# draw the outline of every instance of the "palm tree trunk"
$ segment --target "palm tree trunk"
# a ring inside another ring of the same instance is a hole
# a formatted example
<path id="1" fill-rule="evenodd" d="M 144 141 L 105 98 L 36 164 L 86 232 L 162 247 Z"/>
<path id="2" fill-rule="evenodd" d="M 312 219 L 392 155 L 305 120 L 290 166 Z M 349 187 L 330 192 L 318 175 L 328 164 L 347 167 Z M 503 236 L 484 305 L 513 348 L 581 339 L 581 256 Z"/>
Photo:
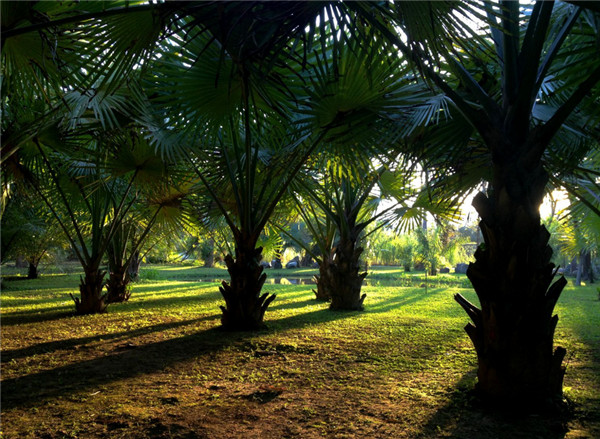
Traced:
<path id="1" fill-rule="evenodd" d="M 256 248 L 252 245 L 243 245 L 243 243 L 237 243 L 235 261 L 231 255 L 225 256 L 225 262 L 231 278 L 230 282 L 223 281 L 220 291 L 225 300 L 226 306 L 220 306 L 223 313 L 221 319 L 223 329 L 237 331 L 249 331 L 261 329 L 265 326 L 263 321 L 265 312 L 270 303 L 274 300 L 275 296 L 268 293 L 260 294 L 267 276 L 263 272 L 264 268 L 259 265 L 261 259 L 262 247 Z"/>
<path id="2" fill-rule="evenodd" d="M 107 305 L 105 301 L 105 295 L 102 294 L 103 284 L 103 280 L 106 273 L 96 269 L 85 269 L 85 277 L 81 278 L 80 287 L 80 298 L 77 298 L 70 294 L 76 305 L 76 312 L 81 315 L 90 314 L 102 313 L 106 311 Z"/>
<path id="3" fill-rule="evenodd" d="M 204 260 L 204 265 L 202 265 L 206 268 L 210 268 L 214 267 L 214 253 L 211 252 L 209 255 L 208 254 Z"/>
<path id="4" fill-rule="evenodd" d="M 332 270 L 331 266 L 332 262 L 332 257 L 329 253 L 328 255 L 323 255 L 321 262 L 319 265 L 319 275 L 315 275 L 314 278 L 317 288 L 316 290 L 312 290 L 316 296 L 315 299 L 317 300 L 326 302 L 331 300 L 332 281 L 331 276 Z"/>
<path id="5" fill-rule="evenodd" d="M 475 262 L 470 264 L 467 273 L 481 304 L 480 310 L 459 294 L 454 297 L 474 322 L 465 328 L 473 343 L 478 356 L 478 388 L 488 400 L 511 407 L 517 404 L 533 404 L 562 397 L 562 385 L 565 368 L 561 365 L 566 352 L 563 348 L 553 348 L 553 338 L 558 316 L 553 314 L 554 307 L 567 281 L 562 277 L 553 283 L 556 268 L 550 261 L 553 252 L 548 244 L 550 235 L 540 221 L 539 210 L 547 180 L 545 172 L 539 164 L 532 172 L 526 173 L 512 168 L 502 169 L 496 165 L 495 179 L 489 197 L 481 193 L 472 202 L 481 217 L 480 226 L 485 241 L 475 253 Z"/>
<path id="6" fill-rule="evenodd" d="M 105 300 L 107 304 L 114 303 L 122 303 L 128 301 L 131 295 L 131 290 L 128 273 L 128 267 L 122 266 L 118 267 L 112 267 L 106 287 L 107 287 L 107 292 Z"/>
<path id="7" fill-rule="evenodd" d="M 142 260 L 140 256 L 140 252 L 136 250 L 133 256 L 127 269 L 127 275 L 130 280 L 135 282 L 139 280 L 139 271 Z"/>
<path id="8" fill-rule="evenodd" d="M 202 245 L 201 250 L 201 256 L 204 262 L 204 267 L 209 268 L 214 267 L 214 262 L 215 256 L 214 252 L 215 242 L 213 238 L 211 237 Z"/>
<path id="9" fill-rule="evenodd" d="M 582 250 L 580 253 L 580 265 L 582 274 L 580 279 L 584 280 L 590 284 L 594 283 L 594 279 L 593 266 L 591 256 L 591 251 L 587 250 Z"/>
<path id="10" fill-rule="evenodd" d="M 38 266 L 35 262 L 29 261 L 28 272 L 27 280 L 28 279 L 36 279 L 39 277 Z"/>
<path id="11" fill-rule="evenodd" d="M 18 268 L 27 268 L 28 266 L 28 264 L 25 257 L 22 255 L 17 255 L 15 263 L 15 267 Z"/>
<path id="12" fill-rule="evenodd" d="M 359 259 L 364 249 L 357 247 L 355 239 L 346 239 L 342 238 L 337 245 L 333 262 L 329 265 L 328 274 L 330 281 L 331 310 L 363 310 L 363 304 L 366 294 L 361 295 L 362 280 L 366 277 L 367 272 L 359 273 L 360 268 Z"/>

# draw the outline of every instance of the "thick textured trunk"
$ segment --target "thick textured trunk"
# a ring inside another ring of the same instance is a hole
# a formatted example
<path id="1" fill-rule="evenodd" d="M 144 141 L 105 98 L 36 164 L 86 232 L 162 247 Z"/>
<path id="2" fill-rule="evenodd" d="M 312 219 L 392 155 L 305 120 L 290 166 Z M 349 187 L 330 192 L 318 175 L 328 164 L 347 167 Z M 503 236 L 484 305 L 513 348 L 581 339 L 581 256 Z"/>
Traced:
<path id="1" fill-rule="evenodd" d="M 236 256 L 235 261 L 231 255 L 225 256 L 225 262 L 231 278 L 230 282 L 223 281 L 220 290 L 227 305 L 220 307 L 223 313 L 221 320 L 224 329 L 229 330 L 243 331 L 260 329 L 265 326 L 263 320 L 266 309 L 276 296 L 268 293 L 260 294 L 267 276 L 263 272 L 263 267 L 260 266 L 262 247 L 256 248 L 252 245 L 243 246 L 238 244 L 236 248 Z"/>
<path id="2" fill-rule="evenodd" d="M 581 279 L 589 283 L 590 284 L 594 283 L 595 278 L 594 277 L 594 273 L 591 255 L 591 252 L 588 250 L 582 250 L 579 257 L 580 261 L 581 271 Z"/>
<path id="3" fill-rule="evenodd" d="M 212 268 L 214 266 L 215 258 L 214 247 L 215 249 L 215 243 L 213 238 L 211 238 L 201 244 L 201 248 L 200 255 L 204 262 L 204 267 L 208 268 Z"/>
<path id="4" fill-rule="evenodd" d="M 39 277 L 38 266 L 36 263 L 29 261 L 28 274 L 27 278 L 30 279 L 36 279 Z"/>
<path id="5" fill-rule="evenodd" d="M 18 268 L 26 268 L 28 267 L 28 263 L 26 259 L 23 255 L 17 255 L 15 263 L 15 267 Z"/>
<path id="6" fill-rule="evenodd" d="M 103 280 L 106 273 L 99 270 L 85 270 L 85 278 L 81 278 L 80 289 L 80 298 L 77 298 L 70 294 L 75 303 L 77 314 L 91 314 L 102 313 L 106 311 L 107 304 L 105 301 L 105 295 L 102 294 L 103 286 Z"/>
<path id="7" fill-rule="evenodd" d="M 359 273 L 360 268 L 359 259 L 363 249 L 359 247 L 357 249 L 355 239 L 341 239 L 336 248 L 335 252 L 335 256 L 328 268 L 328 277 L 330 282 L 331 310 L 363 310 L 363 304 L 366 294 L 361 295 L 362 280 L 366 277 L 367 272 Z"/>
<path id="8" fill-rule="evenodd" d="M 136 282 L 139 280 L 139 271 L 142 260 L 140 256 L 140 252 L 136 251 L 132 258 L 130 263 L 127 269 L 127 276 L 131 281 Z"/>
<path id="9" fill-rule="evenodd" d="M 214 265 L 214 253 L 211 252 L 211 253 L 207 255 L 204 259 L 204 265 L 202 265 L 206 268 L 212 268 Z"/>
<path id="10" fill-rule="evenodd" d="M 489 401 L 508 407 L 521 406 L 561 398 L 564 369 L 562 362 L 566 352 L 563 348 L 553 348 L 553 337 L 558 318 L 552 311 L 566 283 L 563 277 L 554 282 L 555 266 L 550 262 L 552 251 L 548 244 L 550 235 L 540 221 L 539 210 L 548 176 L 540 165 L 530 172 L 496 169 L 494 184 L 489 197 L 480 192 L 473 203 L 481 217 L 480 226 L 485 241 L 475 253 L 475 262 L 470 264 L 467 273 L 481 304 L 480 310 L 460 295 L 454 296 L 474 322 L 465 328 L 473 343 L 478 357 L 478 388 Z"/>
<path id="11" fill-rule="evenodd" d="M 122 303 L 128 301 L 131 295 L 131 288 L 128 275 L 127 274 L 128 270 L 127 267 L 119 267 L 117 268 L 113 268 L 110 273 L 109 278 L 106 284 L 107 290 L 105 301 L 107 304 L 114 303 Z"/>
<path id="12" fill-rule="evenodd" d="M 576 271 L 576 276 L 574 281 L 574 285 L 577 286 L 581 286 L 581 284 L 583 273 L 583 267 L 580 263 L 579 265 L 578 263 Z"/>
<path id="13" fill-rule="evenodd" d="M 331 274 L 332 270 L 330 266 L 332 262 L 331 255 L 323 255 L 321 264 L 319 266 L 319 275 L 315 275 L 314 278 L 317 288 L 312 290 L 315 294 L 315 299 L 320 301 L 324 301 L 326 302 L 331 300 L 331 291 L 333 287 L 332 284 Z"/>

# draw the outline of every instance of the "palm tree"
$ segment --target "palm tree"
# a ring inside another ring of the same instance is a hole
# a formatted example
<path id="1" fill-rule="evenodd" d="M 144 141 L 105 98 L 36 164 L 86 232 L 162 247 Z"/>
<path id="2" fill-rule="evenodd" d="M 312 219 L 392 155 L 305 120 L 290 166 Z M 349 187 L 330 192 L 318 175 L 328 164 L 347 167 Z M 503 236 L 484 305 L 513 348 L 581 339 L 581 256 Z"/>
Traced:
<path id="1" fill-rule="evenodd" d="M 594 254 L 598 254 L 600 246 L 600 149 L 590 154 L 577 170 L 577 174 L 568 179 L 553 182 L 561 186 L 569 195 L 570 204 L 563 216 L 560 226 L 562 233 L 559 239 L 565 251 L 572 256 L 576 255 L 578 259 L 577 273 L 574 285 L 580 286 L 582 279 L 591 283 L 595 281 L 594 268 L 592 262 Z"/>
<path id="2" fill-rule="evenodd" d="M 40 165 L 37 169 L 38 179 L 44 182 L 36 185 L 36 191 L 55 217 L 81 263 L 85 273 L 80 284 L 80 299 L 72 296 L 78 314 L 102 313 L 106 310 L 105 296 L 102 294 L 104 273 L 100 268 L 107 243 L 104 237 L 111 237 L 114 231 L 110 230 L 106 234 L 105 227 L 110 214 L 111 190 L 103 185 L 89 189 L 93 183 L 105 178 L 100 173 L 100 165 L 98 161 L 90 163 L 83 160 L 72 165 L 69 161 L 65 166 L 64 156 L 60 157 L 56 154 L 51 154 L 42 143 L 37 142 L 40 154 Z M 131 183 L 125 193 L 121 195 L 118 204 L 120 209 L 114 213 L 119 217 L 128 200 Z"/>
<path id="3" fill-rule="evenodd" d="M 390 151 L 397 148 L 401 139 L 406 137 L 422 122 L 411 116 L 416 106 L 431 94 L 418 82 L 400 58 L 389 58 L 389 47 L 375 39 L 375 43 L 351 43 L 319 64 L 310 93 L 315 105 L 312 112 L 317 120 L 330 123 L 341 117 L 347 123 L 333 129 L 324 143 L 319 157 L 320 168 L 299 180 L 300 196 L 296 195 L 296 203 L 300 214 L 311 231 L 319 249 L 319 254 L 311 253 L 319 264 L 316 295 L 318 300 L 331 300 L 330 309 L 362 310 L 364 297 L 360 293 L 363 280 L 367 273 L 359 273 L 359 259 L 363 249 L 357 245 L 366 227 L 377 220 L 380 228 L 390 220 L 392 210 L 406 214 L 407 210 L 394 205 L 374 212 L 376 201 L 382 199 L 370 193 L 377 184 L 379 193 L 403 205 L 408 194 L 402 183 L 411 171 L 401 172 L 401 165 L 392 173 L 388 169 L 399 153 Z M 389 164 L 372 171 L 372 160 Z M 312 177 L 323 180 L 324 184 L 309 181 Z M 365 127 L 366 132 L 360 132 L 360 127 Z"/>
<path id="4" fill-rule="evenodd" d="M 566 350 L 553 347 L 553 335 L 558 319 L 552 312 L 566 281 L 562 278 L 553 283 L 555 272 L 548 243 L 549 234 L 540 222 L 539 210 L 549 178 L 545 163 L 556 150 L 551 142 L 574 133 L 577 140 L 585 139 L 598 124 L 598 112 L 592 109 L 597 100 L 600 77 L 600 58 L 594 46 L 598 36 L 597 13 L 569 4 L 539 1 L 532 5 L 521 5 L 513 1 L 483 1 L 477 15 L 487 21 L 487 33 L 482 34 L 466 25 L 461 33 L 452 35 L 444 31 L 462 18 L 461 13 L 469 12 L 467 4 L 428 3 L 420 6 L 432 17 L 442 8 L 456 7 L 456 14 L 439 14 L 447 20 L 411 21 L 405 3 L 398 2 L 381 11 L 354 4 L 390 40 L 410 59 L 426 79 L 445 94 L 454 108 L 468 124 L 467 139 L 474 135 L 484 147 L 491 170 L 488 191 L 477 196 L 473 203 L 481 218 L 480 226 L 485 242 L 475 253 L 476 261 L 469 266 L 468 274 L 481 304 L 480 309 L 458 294 L 456 299 L 474 322 L 465 328 L 478 354 L 478 389 L 488 398 L 503 404 L 538 402 L 561 396 L 564 371 L 562 363 Z M 388 17 L 404 31 L 406 39 L 378 17 Z M 586 151 L 585 142 L 575 142 L 574 156 L 582 158 Z M 450 145 L 446 144 L 447 151 L 460 151 Z M 457 164 L 455 170 L 458 175 L 464 171 Z M 467 32 L 471 39 L 463 38 Z"/>
<path id="5" fill-rule="evenodd" d="M 260 293 L 266 277 L 260 264 L 262 250 L 257 243 L 268 221 L 307 159 L 320 148 L 335 145 L 348 155 L 365 145 L 380 147 L 384 135 L 390 135 L 389 142 L 398 136 L 398 117 L 389 115 L 414 99 L 398 92 L 412 89 L 399 80 L 398 60 L 385 64 L 383 47 L 375 45 L 364 46 L 348 44 L 345 48 L 336 48 L 336 38 L 346 34 L 334 32 L 328 18 L 329 28 L 324 26 L 316 35 L 299 31 L 313 52 L 299 58 L 292 50 L 292 35 L 272 44 L 279 44 L 283 54 L 274 58 L 270 51 L 256 58 L 256 48 L 243 39 L 235 40 L 230 34 L 225 41 L 220 27 L 206 29 L 195 22 L 179 36 L 174 35 L 165 41 L 151 64 L 152 75 L 146 78 L 145 86 L 151 110 L 148 125 L 156 145 L 163 150 L 178 153 L 189 163 L 198 180 L 198 190 L 204 191 L 212 202 L 206 204 L 206 217 L 216 210 L 224 218 L 234 237 L 236 253 L 225 258 L 232 282 L 223 282 L 221 289 L 224 300 L 222 323 L 226 329 L 256 329 L 263 326 L 264 312 L 275 296 Z M 242 25 L 262 26 L 258 16 Z M 331 62 L 330 51 L 338 51 L 337 64 Z"/>
<path id="6" fill-rule="evenodd" d="M 229 330 L 254 330 L 264 326 L 263 320 L 266 309 L 275 297 L 267 293 L 260 294 L 266 277 L 259 263 L 262 258 L 262 248 L 257 246 L 262 231 L 293 178 L 320 140 L 322 134 L 311 135 L 301 124 L 293 120 L 295 108 L 287 104 L 300 99 L 291 79 L 288 67 L 270 53 L 271 48 L 250 43 L 241 31 L 246 27 L 248 32 L 262 25 L 257 15 L 260 4 L 246 9 L 233 35 L 227 31 L 231 17 L 226 14 L 219 15 L 224 22 L 182 20 L 182 31 L 171 35 L 161 46 L 151 64 L 153 75 L 147 78 L 145 86 L 150 99 L 149 106 L 161 113 L 152 120 L 153 140 L 161 150 L 179 153 L 195 175 L 197 191 L 204 193 L 210 200 L 198 214 L 207 219 L 216 211 L 223 217 L 233 236 L 236 255 L 229 254 L 224 259 L 232 280 L 219 287 L 226 304 L 222 308 L 222 326 Z M 275 86 L 280 83 L 289 84 L 288 90 Z M 278 43 L 283 49 L 289 41 L 285 39 Z M 270 58 L 273 64 L 264 66 L 265 58 Z"/>
<path id="7" fill-rule="evenodd" d="M 117 224 L 114 232 L 106 250 L 108 261 L 108 275 L 106 300 L 107 304 L 126 302 L 131 295 L 130 282 L 138 277 L 138 271 L 143 257 L 141 251 L 147 244 L 150 237 L 150 233 L 156 230 L 157 226 L 168 231 L 178 230 L 185 218 L 182 206 L 187 192 L 185 187 L 175 183 L 172 175 L 168 175 L 161 159 L 150 151 L 147 144 L 142 141 L 144 151 L 125 150 L 130 153 L 134 153 L 134 158 L 138 163 L 144 163 L 144 167 L 150 167 L 152 161 L 158 169 L 164 170 L 154 177 L 160 176 L 162 180 L 160 184 L 150 181 L 137 181 L 138 193 L 139 197 L 127 216 L 116 218 Z"/>
<path id="8" fill-rule="evenodd" d="M 145 156 L 141 158 L 138 137 L 119 130 L 110 134 L 104 130 L 94 133 L 89 126 L 83 126 L 84 130 L 68 130 L 58 139 L 33 138 L 37 152 L 27 165 L 35 177 L 35 191 L 51 212 L 70 243 L 84 270 L 80 285 L 80 298 L 72 296 L 79 314 L 101 313 L 105 311 L 107 304 L 103 290 L 105 272 L 101 270 L 103 259 L 116 233 L 120 230 L 122 222 L 127 218 L 134 204 L 139 203 L 143 195 L 158 184 L 150 185 L 152 180 L 163 186 L 167 181 L 163 162 L 144 148 Z M 156 208 L 151 223 L 165 204 L 164 203 Z"/>
<path id="9" fill-rule="evenodd" d="M 317 284 L 316 296 L 317 300 L 331 301 L 330 310 L 362 310 L 366 295 L 361 294 L 362 281 L 367 276 L 367 272 L 360 272 L 360 259 L 364 249 L 360 245 L 368 235 L 387 224 L 394 218 L 394 214 L 402 210 L 398 205 L 398 201 L 394 202 L 388 199 L 389 204 L 382 208 L 383 195 L 389 196 L 383 185 L 381 177 L 384 173 L 392 173 L 383 165 L 380 169 L 371 171 L 362 177 L 337 174 L 334 167 L 327 169 L 323 175 L 317 175 L 318 181 L 302 180 L 298 182 L 299 192 L 295 197 L 298 212 L 312 234 L 318 248 L 318 253 L 304 243 L 298 242 L 319 263 L 319 275 L 315 277 Z M 377 220 L 377 226 L 365 234 L 366 228 Z M 405 198 L 398 196 L 398 189 L 394 194 L 399 198 Z M 374 192 L 376 185 L 378 190 Z"/>
<path id="10" fill-rule="evenodd" d="M 7 201 L 6 209 L 2 216 L 1 239 L 1 248 L 2 262 L 10 258 L 17 258 L 23 256 L 28 265 L 28 279 L 37 279 L 39 275 L 39 264 L 50 248 L 60 243 L 57 234 L 61 234 L 56 223 L 44 208 L 43 204 L 34 197 L 28 196 L 26 192 L 13 194 Z"/>
<path id="11" fill-rule="evenodd" d="M 393 225 L 399 229 L 410 230 L 425 219 L 428 212 L 446 218 L 455 218 L 456 208 L 445 200 L 437 203 L 427 197 L 427 187 L 416 189 L 412 187 L 412 167 L 402 161 L 377 168 L 364 170 L 358 175 L 339 174 L 333 164 L 323 172 L 314 176 L 312 182 L 308 177 L 298 181 L 295 198 L 298 213 L 311 232 L 318 249 L 318 253 L 304 243 L 299 242 L 319 263 L 319 276 L 315 276 L 317 282 L 316 299 L 331 301 L 330 310 L 362 310 L 365 296 L 360 294 L 363 279 L 367 276 L 367 272 L 360 273 L 360 259 L 364 250 L 362 245 L 370 235 L 387 225 Z M 344 169 L 343 163 L 339 168 Z"/>

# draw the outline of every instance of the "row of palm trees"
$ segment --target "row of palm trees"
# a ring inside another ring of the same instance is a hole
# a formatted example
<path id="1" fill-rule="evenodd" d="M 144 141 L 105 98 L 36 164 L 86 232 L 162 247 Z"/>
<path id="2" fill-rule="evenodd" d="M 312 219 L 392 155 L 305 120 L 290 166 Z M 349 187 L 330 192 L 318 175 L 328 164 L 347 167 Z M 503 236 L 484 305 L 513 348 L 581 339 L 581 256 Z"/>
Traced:
<path id="1" fill-rule="evenodd" d="M 232 280 L 223 283 L 222 326 L 236 330 L 259 329 L 274 295 L 260 294 L 264 280 L 258 238 L 296 187 L 295 201 L 306 216 L 312 204 L 323 212 L 314 230 L 324 227 L 320 282 L 328 286 L 333 308 L 361 309 L 358 236 L 370 219 L 360 219 L 360 210 L 385 171 L 402 181 L 421 164 L 427 170 L 429 199 L 457 200 L 484 179 L 489 188 L 474 199 L 484 240 L 467 272 L 480 301 L 479 308 L 458 294 L 456 299 L 474 322 L 466 327 L 479 359 L 478 387 L 486 396 L 503 401 L 530 401 L 561 396 L 565 349 L 553 349 L 553 334 L 558 318 L 552 312 L 566 281 L 555 278 L 548 233 L 540 221 L 539 208 L 547 189 L 568 183 L 571 194 L 598 214 L 586 188 L 597 194 L 599 170 L 585 160 L 598 148 L 600 60 L 597 49 L 599 11 L 590 2 L 538 2 L 522 5 L 515 1 L 449 2 L 175 2 L 159 3 L 90 1 L 75 5 L 49 2 L 2 4 L 3 166 L 33 177 L 33 185 L 70 239 L 86 273 L 75 306 L 82 313 L 103 311 L 101 260 L 113 241 L 123 235 L 134 205 L 150 206 L 141 240 L 160 215 L 173 216 L 173 210 L 188 203 L 197 223 L 223 220 L 233 235 L 236 252 L 225 259 Z M 395 188 L 396 213 L 406 212 L 408 192 Z M 84 224 L 70 204 L 77 198 L 93 216 Z M 335 257 L 332 244 L 327 225 L 336 228 Z M 586 180 L 587 186 L 568 182 Z"/>

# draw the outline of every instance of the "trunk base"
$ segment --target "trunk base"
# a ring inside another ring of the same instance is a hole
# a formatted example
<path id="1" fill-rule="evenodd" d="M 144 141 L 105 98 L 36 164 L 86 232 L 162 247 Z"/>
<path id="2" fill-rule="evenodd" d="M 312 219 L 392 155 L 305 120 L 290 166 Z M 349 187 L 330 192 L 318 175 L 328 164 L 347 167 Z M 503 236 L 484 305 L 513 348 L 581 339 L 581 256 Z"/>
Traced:
<path id="1" fill-rule="evenodd" d="M 553 347 L 554 332 L 559 318 L 553 314 L 554 307 L 567 281 L 562 277 L 553 282 L 557 270 L 551 262 L 552 250 L 548 245 L 550 235 L 540 221 L 535 209 L 508 202 L 511 198 L 503 191 L 497 199 L 490 199 L 481 193 L 475 197 L 473 204 L 481 216 L 480 227 L 485 240 L 475 253 L 475 261 L 468 266 L 467 273 L 481 305 L 480 309 L 458 293 L 455 298 L 472 320 L 465 328 L 475 348 L 478 358 L 478 378 L 477 389 L 486 401 L 509 409 L 516 406 L 523 408 L 534 407 L 562 400 L 562 388 L 565 369 L 562 363 L 566 353 L 565 349 Z M 540 201 L 545 182 L 542 178 L 540 182 Z"/>
<path id="2" fill-rule="evenodd" d="M 107 304 L 116 303 L 123 303 L 128 301 L 131 295 L 131 286 L 124 284 L 114 285 L 106 284 L 107 292 L 105 300 Z"/>
<path id="3" fill-rule="evenodd" d="M 107 292 L 105 300 L 106 304 L 117 303 L 122 303 L 128 301 L 131 295 L 131 287 L 128 281 L 127 270 L 125 267 L 121 267 L 119 271 L 111 272 L 107 283 L 106 284 Z"/>
<path id="4" fill-rule="evenodd" d="M 512 355 L 512 367 L 506 362 L 495 361 L 488 358 L 480 360 L 478 371 L 478 382 L 475 388 L 485 400 L 501 407 L 506 407 L 510 409 L 526 410 L 559 404 L 563 401 L 562 387 L 565 369 L 561 364 L 566 353 L 565 349 L 558 347 L 551 358 L 551 370 L 541 370 L 536 367 L 536 359 L 539 365 L 539 359 L 532 358 L 531 353 L 523 353 L 519 355 Z M 514 366 L 519 363 L 527 365 L 514 370 Z M 532 351 L 539 350 L 533 347 Z"/>
<path id="5" fill-rule="evenodd" d="M 367 276 L 367 272 L 359 273 L 359 258 L 362 253 L 363 249 L 359 247 L 355 248 L 356 240 L 345 240 L 340 242 L 336 248 L 335 254 L 335 258 L 327 268 L 331 300 L 330 310 L 337 310 L 360 311 L 364 310 L 363 304 L 366 294 L 361 295 L 362 281 Z"/>
<path id="6" fill-rule="evenodd" d="M 312 290 L 315 295 L 315 299 L 319 301 L 325 302 L 329 302 L 331 299 L 332 281 L 331 283 L 330 274 L 331 269 L 330 266 L 331 262 L 329 257 L 323 257 L 321 264 L 319 266 L 319 275 L 315 275 L 313 278 L 318 288 Z"/>
<path id="7" fill-rule="evenodd" d="M 364 309 L 363 303 L 365 298 L 366 298 L 366 294 L 358 295 L 352 293 L 352 297 L 348 298 L 339 297 L 336 299 L 332 298 L 331 303 L 329 309 L 333 311 L 363 311 Z"/>
<path id="8" fill-rule="evenodd" d="M 80 298 L 77 298 L 70 294 L 75 303 L 77 314 L 82 315 L 104 313 L 108 305 L 105 301 L 105 295 L 102 294 L 103 284 L 103 279 L 106 273 L 105 272 L 95 271 L 97 272 L 86 273 L 85 278 L 81 278 L 80 289 Z"/>
<path id="9" fill-rule="evenodd" d="M 263 267 L 259 265 L 261 258 L 262 248 L 252 249 L 242 251 L 236 246 L 236 260 L 230 254 L 224 258 L 231 278 L 230 282 L 223 281 L 220 289 L 227 306 L 221 306 L 222 314 L 221 321 L 223 330 L 230 331 L 253 331 L 265 328 L 263 320 L 267 308 L 276 296 L 268 293 L 260 294 L 267 276 L 263 273 Z"/>
<path id="10" fill-rule="evenodd" d="M 30 262 L 29 261 L 28 274 L 27 278 L 30 279 L 38 279 L 39 275 L 39 273 L 37 265 L 34 264 Z"/>

